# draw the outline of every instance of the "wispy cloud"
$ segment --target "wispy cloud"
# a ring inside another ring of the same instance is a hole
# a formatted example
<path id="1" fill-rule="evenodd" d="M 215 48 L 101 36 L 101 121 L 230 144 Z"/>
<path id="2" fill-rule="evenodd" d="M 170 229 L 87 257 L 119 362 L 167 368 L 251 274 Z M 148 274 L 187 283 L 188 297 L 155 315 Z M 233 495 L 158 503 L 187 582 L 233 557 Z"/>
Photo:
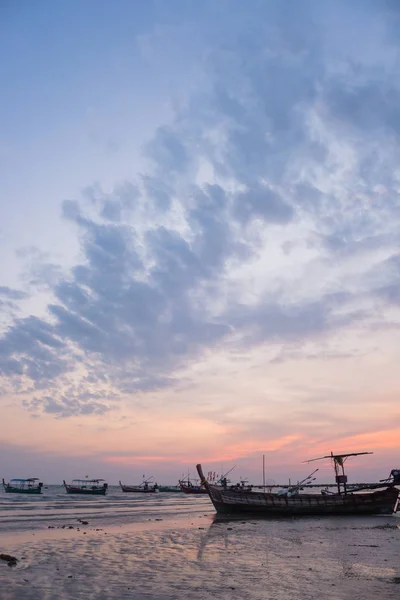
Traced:
<path id="1" fill-rule="evenodd" d="M 23 406 L 33 413 L 65 418 L 86 415 L 101 416 L 127 403 L 154 402 L 154 392 L 167 393 L 188 381 L 198 390 L 203 383 L 194 372 L 198 361 L 216 362 L 225 352 L 232 372 L 235 357 L 271 351 L 264 368 L 273 369 L 297 360 L 359 360 L 366 352 L 347 340 L 385 330 L 399 319 L 400 277 L 398 254 L 400 194 L 398 120 L 400 77 L 393 55 L 399 46 L 396 37 L 386 38 L 388 13 L 385 8 L 371 5 L 361 18 L 356 45 L 348 30 L 360 7 L 339 3 L 335 20 L 315 2 L 255 3 L 251 14 L 237 6 L 244 23 L 236 16 L 208 39 L 212 40 L 202 58 L 202 89 L 193 89 L 174 111 L 172 121 L 159 127 L 144 149 L 148 170 L 105 191 L 100 185 L 88 185 L 79 198 L 62 202 L 62 218 L 79 240 L 80 255 L 69 270 L 30 252 L 27 289 L 46 291 L 46 305 L 41 314 L 11 312 L 0 345 L 0 369 L 6 391 L 21 393 Z M 271 441 L 271 448 L 283 448 L 286 442 L 301 443 L 304 432 L 321 431 L 328 436 L 330 413 L 324 413 L 310 424 L 305 413 L 298 431 L 290 421 Z M 258 437 L 255 419 L 239 433 L 238 446 L 229 447 L 229 426 L 224 437 L 228 454 L 260 452 L 266 440 Z M 15 310 L 26 298 L 26 293 L 2 286 L 0 296 Z M 157 37 L 146 36 L 146 52 L 157 51 Z M 361 53 L 370 38 L 379 50 L 375 55 Z M 345 48 L 339 48 L 339 26 L 342 22 Z M 295 413 L 302 398 L 290 408 Z"/>

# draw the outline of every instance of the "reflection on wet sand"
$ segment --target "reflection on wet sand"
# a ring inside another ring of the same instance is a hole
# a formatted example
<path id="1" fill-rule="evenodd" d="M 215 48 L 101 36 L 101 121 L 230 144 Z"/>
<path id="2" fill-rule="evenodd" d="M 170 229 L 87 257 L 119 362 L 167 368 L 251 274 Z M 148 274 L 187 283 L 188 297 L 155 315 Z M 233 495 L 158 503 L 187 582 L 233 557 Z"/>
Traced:
<path id="1" fill-rule="evenodd" d="M 227 529 L 221 525 L 227 523 L 215 517 L 213 521 L 210 525 L 208 529 L 205 533 L 200 535 L 199 543 L 198 545 L 197 560 L 200 561 L 203 559 L 204 554 L 207 544 L 211 545 L 215 542 L 223 541 L 224 547 L 228 549 L 229 542 L 229 538 Z"/>
<path id="2" fill-rule="evenodd" d="M 271 519 L 229 519 L 214 517 L 204 500 L 192 499 L 181 515 L 178 505 L 174 514 L 172 500 L 166 517 L 161 507 L 145 519 L 140 513 L 137 519 L 132 511 L 130 520 L 105 521 L 100 527 L 94 522 L 79 530 L 48 530 L 44 520 L 41 529 L 36 528 L 17 535 L 12 532 L 2 539 L 2 550 L 19 558 L 16 567 L 0 566 L 1 600 L 100 600 L 134 598 L 138 600 L 175 600 L 180 597 L 201 600 L 243 598 L 247 600 L 264 600 L 269 597 L 275 600 L 321 598 L 328 600 L 347 600 L 377 598 L 398 600 L 400 536 L 399 518 Z"/>

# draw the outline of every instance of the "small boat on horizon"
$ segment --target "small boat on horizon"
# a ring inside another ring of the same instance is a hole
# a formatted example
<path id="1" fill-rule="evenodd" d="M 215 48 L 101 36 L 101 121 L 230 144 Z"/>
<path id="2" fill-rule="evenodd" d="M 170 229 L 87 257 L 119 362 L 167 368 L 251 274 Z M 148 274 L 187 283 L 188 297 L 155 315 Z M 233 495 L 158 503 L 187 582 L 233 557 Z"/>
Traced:
<path id="1" fill-rule="evenodd" d="M 67 484 L 64 479 L 63 484 L 68 494 L 100 495 L 105 495 L 108 489 L 108 485 L 104 479 L 90 479 L 87 478 L 83 479 L 76 479 L 72 480 L 71 484 Z"/>
<path id="2" fill-rule="evenodd" d="M 389 478 L 378 483 L 362 484 L 357 487 L 349 487 L 344 470 L 344 463 L 349 457 L 370 454 L 370 452 L 356 453 L 324 456 L 307 462 L 331 458 L 335 472 L 335 482 L 338 490 L 333 493 L 324 488 L 320 493 L 302 493 L 303 487 L 312 487 L 312 476 L 316 471 L 294 486 L 289 486 L 273 493 L 262 490 L 254 490 L 252 486 L 229 486 L 226 477 L 216 484 L 211 483 L 204 477 L 202 466 L 198 464 L 197 469 L 201 482 L 204 486 L 218 514 L 234 514 L 268 516 L 312 516 L 316 515 L 325 516 L 354 515 L 390 515 L 396 512 L 399 506 L 399 489 L 395 486 L 400 486 L 400 470 L 392 469 Z"/>
<path id="3" fill-rule="evenodd" d="M 123 492 L 132 493 L 158 493 L 159 489 L 157 483 L 150 483 L 152 477 L 137 485 L 123 485 L 119 480 L 119 484 Z"/>
<path id="4" fill-rule="evenodd" d="M 43 484 L 38 478 L 18 479 L 11 479 L 9 483 L 5 482 L 3 477 L 2 482 L 3 488 L 6 493 L 34 494 L 41 494 Z"/>
<path id="5" fill-rule="evenodd" d="M 186 494 L 201 495 L 208 494 L 208 493 L 207 489 L 203 486 L 203 484 L 198 485 L 197 482 L 193 483 L 189 478 L 189 476 L 184 480 L 179 480 L 179 482 L 180 490 Z"/>

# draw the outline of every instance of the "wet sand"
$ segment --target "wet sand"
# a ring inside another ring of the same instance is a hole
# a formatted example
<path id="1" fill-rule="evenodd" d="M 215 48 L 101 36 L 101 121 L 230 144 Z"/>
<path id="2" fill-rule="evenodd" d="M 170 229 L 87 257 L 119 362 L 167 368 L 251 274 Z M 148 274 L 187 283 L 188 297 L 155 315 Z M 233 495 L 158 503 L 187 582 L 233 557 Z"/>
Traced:
<path id="1" fill-rule="evenodd" d="M 132 517 L 131 521 L 118 524 L 101 524 L 97 522 L 82 525 L 72 518 L 63 524 L 75 529 L 63 529 L 60 522 L 52 529 L 43 521 L 42 528 L 1 531 L 0 536 L 0 551 L 16 556 L 19 562 L 14 568 L 0 563 L 0 595 L 2 600 L 93 599 L 132 599 L 171 600 L 177 598 L 203 599 L 294 600 L 375 600 L 400 599 L 400 517 L 354 518 L 323 518 L 264 520 L 217 520 L 207 501 L 190 499 L 191 514 L 170 514 L 165 518 L 161 510 L 146 519 Z"/>

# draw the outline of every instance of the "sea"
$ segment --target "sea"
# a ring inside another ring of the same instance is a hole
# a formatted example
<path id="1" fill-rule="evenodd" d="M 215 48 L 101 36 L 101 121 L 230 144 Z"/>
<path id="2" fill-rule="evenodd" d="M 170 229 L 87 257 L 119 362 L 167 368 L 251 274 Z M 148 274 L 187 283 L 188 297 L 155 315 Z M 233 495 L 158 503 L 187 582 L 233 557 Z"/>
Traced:
<path id="1" fill-rule="evenodd" d="M 9 566 L 7 561 L 0 560 L 0 600 L 111 600 L 128 599 L 167 600 L 180 599 L 201 600 L 237 599 L 256 600 L 383 600 L 400 599 L 400 516 L 362 517 L 277 518 L 271 519 L 237 518 L 233 519 L 217 517 L 208 496 L 192 496 L 179 493 L 135 494 L 123 493 L 118 487 L 110 486 L 106 497 L 69 496 L 61 486 L 46 486 L 41 495 L 34 496 L 0 493 L 0 552 L 17 558 L 16 564 Z"/>

